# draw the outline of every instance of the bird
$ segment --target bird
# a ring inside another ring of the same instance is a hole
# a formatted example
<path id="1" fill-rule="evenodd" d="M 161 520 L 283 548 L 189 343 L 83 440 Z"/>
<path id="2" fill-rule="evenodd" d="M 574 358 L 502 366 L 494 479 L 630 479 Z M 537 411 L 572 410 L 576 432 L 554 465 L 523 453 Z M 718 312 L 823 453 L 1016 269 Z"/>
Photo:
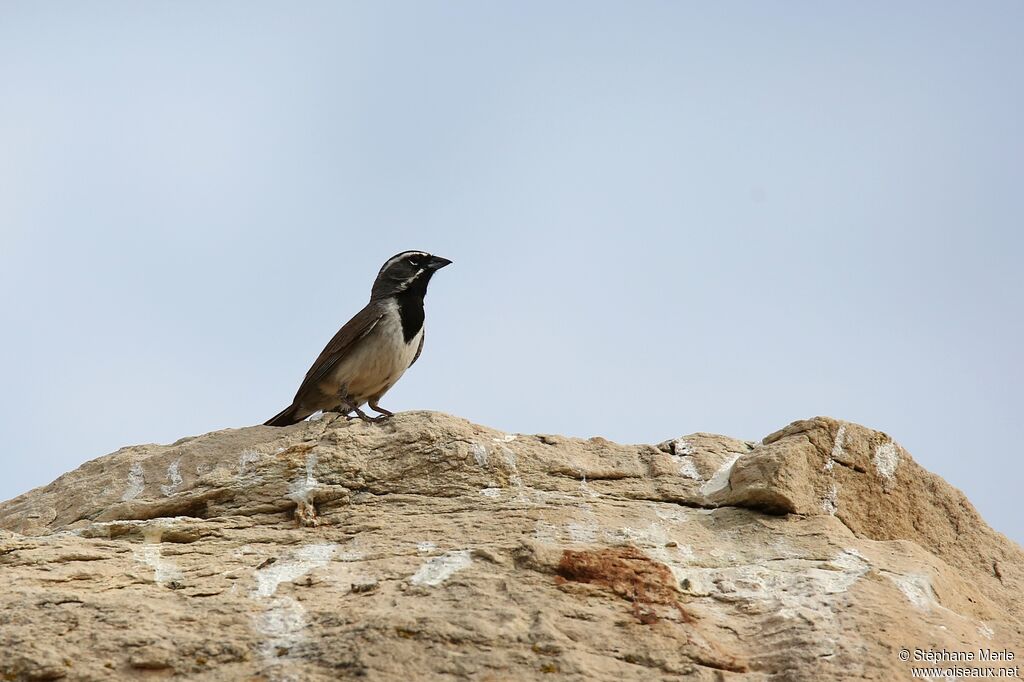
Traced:
<path id="1" fill-rule="evenodd" d="M 424 299 L 429 282 L 437 271 L 451 264 L 451 260 L 422 251 L 401 252 L 387 260 L 380 269 L 372 286 L 369 302 L 337 332 L 312 364 L 289 406 L 264 423 L 269 426 L 287 426 L 300 422 L 316 412 L 338 412 L 350 419 L 358 418 L 366 422 L 381 422 L 394 415 L 379 405 L 380 399 L 420 357 L 424 341 Z M 366 402 L 379 416 L 370 416 L 360 409 Z"/>

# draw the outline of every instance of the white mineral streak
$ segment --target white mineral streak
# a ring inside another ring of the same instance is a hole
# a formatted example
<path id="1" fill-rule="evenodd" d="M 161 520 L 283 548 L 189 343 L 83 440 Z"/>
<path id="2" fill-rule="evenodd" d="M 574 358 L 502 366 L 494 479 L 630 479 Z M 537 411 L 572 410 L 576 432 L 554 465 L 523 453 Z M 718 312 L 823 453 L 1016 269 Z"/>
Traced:
<path id="1" fill-rule="evenodd" d="M 143 490 L 145 485 L 144 471 L 141 462 L 136 461 L 131 464 L 128 475 L 127 486 L 123 494 L 121 499 L 126 502 L 131 500 L 138 496 Z"/>
<path id="2" fill-rule="evenodd" d="M 265 605 L 264 610 L 253 618 L 254 627 L 263 637 L 260 650 L 272 680 L 289 682 L 301 679 L 295 668 L 292 651 L 306 642 L 308 621 L 305 607 L 293 597 L 275 595 L 281 583 L 293 581 L 315 569 L 328 565 L 338 546 L 332 543 L 308 544 L 288 556 L 255 571 L 256 585 L 250 593 L 250 597 Z"/>
<path id="3" fill-rule="evenodd" d="M 239 475 L 245 475 L 253 472 L 261 457 L 261 453 L 252 449 L 245 449 L 240 453 L 238 461 L 238 471 Z"/>
<path id="4" fill-rule="evenodd" d="M 888 482 L 892 481 L 900 461 L 900 456 L 896 444 L 890 441 L 877 447 L 874 454 L 874 464 L 879 475 Z"/>
<path id="5" fill-rule="evenodd" d="M 424 563 L 410 579 L 410 583 L 414 585 L 436 586 L 442 584 L 453 574 L 470 566 L 472 561 L 469 549 L 449 552 L 430 559 Z"/>
<path id="6" fill-rule="evenodd" d="M 180 468 L 181 458 L 179 457 L 168 466 L 167 478 L 168 483 L 160 486 L 161 491 L 166 495 L 172 495 L 183 483 L 183 478 L 180 472 Z"/>
<path id="7" fill-rule="evenodd" d="M 846 430 L 846 424 L 844 423 L 839 426 L 830 455 L 824 466 L 824 471 L 832 471 L 835 461 L 843 458 L 843 448 L 845 444 Z"/>
<path id="8" fill-rule="evenodd" d="M 314 474 L 314 470 L 318 461 L 317 455 L 309 451 L 306 456 L 304 470 L 289 484 L 288 497 L 297 504 L 297 514 L 308 518 L 315 516 L 312 495 L 317 486 L 318 482 Z"/>
<path id="9" fill-rule="evenodd" d="M 174 561 L 164 557 L 162 553 L 161 541 L 164 530 L 169 527 L 169 523 L 164 521 L 153 521 L 140 526 L 144 540 L 142 546 L 133 550 L 133 555 L 136 560 L 147 565 L 153 569 L 153 578 L 155 582 L 162 585 L 174 581 L 182 580 L 183 574 Z"/>
<path id="10" fill-rule="evenodd" d="M 255 598 L 273 596 L 281 583 L 293 581 L 314 569 L 325 565 L 331 560 L 337 548 L 336 544 L 332 543 L 309 544 L 298 549 L 288 557 L 280 559 L 255 572 L 256 585 L 250 595 Z"/>
<path id="11" fill-rule="evenodd" d="M 927 611 L 938 604 L 930 579 L 927 575 L 919 574 L 903 574 L 886 571 L 882 572 L 904 595 L 910 603 L 920 610 Z"/>
<path id="12" fill-rule="evenodd" d="M 838 490 L 837 485 L 833 482 L 830 487 L 828 493 L 822 500 L 822 508 L 829 515 L 834 516 L 838 509 Z"/>
<path id="13" fill-rule="evenodd" d="M 671 452 L 671 458 L 677 466 L 678 474 L 696 481 L 704 481 L 696 468 L 692 458 L 694 451 L 692 443 L 685 437 L 681 437 L 673 441 Z"/>
<path id="14" fill-rule="evenodd" d="M 728 488 L 730 475 L 733 467 L 743 453 L 733 454 L 733 455 L 722 464 L 722 465 L 715 473 L 701 488 L 701 492 L 706 496 L 711 496 Z"/>
<path id="15" fill-rule="evenodd" d="M 478 466 L 485 467 L 488 465 L 488 452 L 485 446 L 477 443 L 472 443 L 470 446 L 470 450 Z"/>

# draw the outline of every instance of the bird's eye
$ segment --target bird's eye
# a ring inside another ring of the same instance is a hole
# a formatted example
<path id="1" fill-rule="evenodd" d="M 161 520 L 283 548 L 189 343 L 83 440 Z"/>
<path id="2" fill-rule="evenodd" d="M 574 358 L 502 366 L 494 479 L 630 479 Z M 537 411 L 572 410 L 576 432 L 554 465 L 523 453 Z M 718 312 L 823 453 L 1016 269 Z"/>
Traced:
<path id="1" fill-rule="evenodd" d="M 421 261 L 421 257 L 417 255 L 418 256 L 410 256 L 408 260 L 411 265 L 415 266 L 419 266 Z"/>

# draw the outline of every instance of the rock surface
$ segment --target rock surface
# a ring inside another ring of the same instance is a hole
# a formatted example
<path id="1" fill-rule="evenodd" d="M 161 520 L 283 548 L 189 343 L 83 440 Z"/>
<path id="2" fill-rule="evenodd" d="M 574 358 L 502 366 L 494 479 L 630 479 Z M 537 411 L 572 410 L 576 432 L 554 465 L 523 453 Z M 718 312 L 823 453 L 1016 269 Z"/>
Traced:
<path id="1" fill-rule="evenodd" d="M 956 651 L 1007 650 L 1024 657 L 1024 551 L 988 527 L 961 493 L 919 466 L 885 434 L 823 417 L 797 422 L 757 443 L 700 433 L 655 445 L 619 445 L 605 440 L 506 434 L 445 415 L 414 411 L 379 426 L 328 418 L 281 429 L 261 426 L 217 432 L 169 444 L 129 447 L 91 462 L 0 507 L 0 679 L 332 680 L 359 677 L 375 680 L 652 680 L 688 676 L 700 680 L 787 680 L 910 679 L 900 648 Z"/>

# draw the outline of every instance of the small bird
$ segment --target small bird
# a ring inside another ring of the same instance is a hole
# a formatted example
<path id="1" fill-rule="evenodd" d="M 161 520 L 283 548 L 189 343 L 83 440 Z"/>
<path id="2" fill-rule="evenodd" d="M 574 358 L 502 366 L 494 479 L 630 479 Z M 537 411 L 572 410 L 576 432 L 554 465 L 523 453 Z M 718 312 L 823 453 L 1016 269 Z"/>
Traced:
<path id="1" fill-rule="evenodd" d="M 271 426 L 288 426 L 299 422 L 317 411 L 334 411 L 349 417 L 352 412 L 362 421 L 379 422 L 394 414 L 380 407 L 378 401 L 420 357 L 424 340 L 424 299 L 429 281 L 436 272 L 453 261 L 421 251 L 405 251 L 394 256 L 384 263 L 373 284 L 369 303 L 337 332 L 314 362 L 297 391 L 291 405 L 264 423 Z M 359 408 L 365 403 L 379 414 L 375 417 L 369 416 Z"/>

